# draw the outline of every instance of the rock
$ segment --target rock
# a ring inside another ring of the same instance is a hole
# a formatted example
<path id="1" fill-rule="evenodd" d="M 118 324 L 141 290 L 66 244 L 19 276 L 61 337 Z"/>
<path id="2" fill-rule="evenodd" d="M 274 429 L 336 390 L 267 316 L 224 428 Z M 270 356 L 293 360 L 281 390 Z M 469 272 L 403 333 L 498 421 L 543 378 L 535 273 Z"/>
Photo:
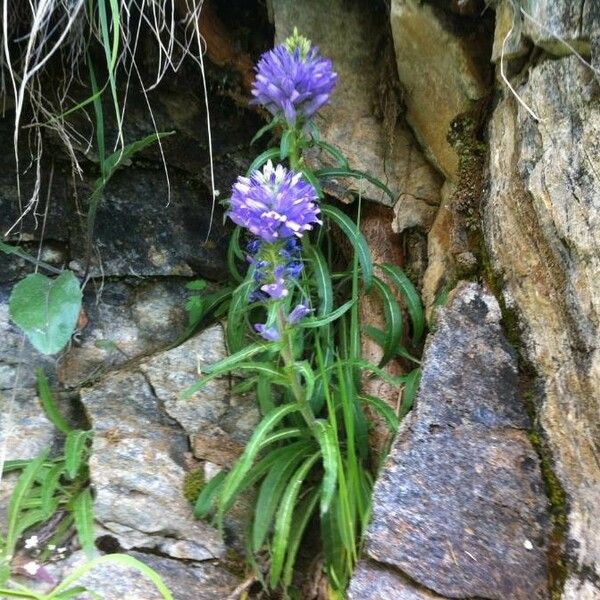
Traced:
<path id="1" fill-rule="evenodd" d="M 440 179 L 424 158 L 400 115 L 400 106 L 393 89 L 394 80 L 387 72 L 382 78 L 381 71 L 388 63 L 393 77 L 394 68 L 392 54 L 383 60 L 373 58 L 381 57 L 386 27 L 384 14 L 374 9 L 365 10 L 358 4 L 350 5 L 342 0 L 310 0 L 299 3 L 292 0 L 271 0 L 277 43 L 281 43 L 297 27 L 301 33 L 310 37 L 323 55 L 331 58 L 338 76 L 338 82 L 329 107 L 324 108 L 319 124 L 323 139 L 336 146 L 347 156 L 351 167 L 368 172 L 382 181 L 392 190 L 400 205 L 407 196 L 434 206 L 439 202 Z M 354 180 L 343 180 L 344 185 L 356 192 L 360 190 L 363 196 L 390 205 L 395 204 L 375 186 Z M 374 114 L 373 105 L 377 102 L 389 105 L 382 110 L 389 115 L 382 123 Z"/>
<path id="2" fill-rule="evenodd" d="M 173 595 L 175 600 L 213 600 L 225 598 L 240 584 L 238 578 L 214 561 L 207 561 L 199 563 L 185 563 L 167 558 L 138 552 L 129 552 L 130 556 L 140 561 L 155 571 L 162 579 Z M 81 585 L 106 600 L 163 600 L 163 597 L 149 579 L 139 571 L 113 562 L 104 562 L 85 574 L 77 581 L 77 585 Z M 75 553 L 65 560 L 45 566 L 47 572 L 59 582 L 76 569 L 86 564 L 88 558 L 80 551 Z M 92 600 L 92 593 L 82 593 L 76 596 L 74 600 Z M 34 584 L 36 590 L 43 587 L 39 584 Z"/>
<path id="3" fill-rule="evenodd" d="M 176 342 L 183 334 L 187 325 L 185 304 L 188 293 L 182 280 L 141 281 L 137 279 L 128 279 L 123 281 L 106 282 L 101 289 L 90 285 L 85 289 L 83 305 L 88 321 L 78 336 L 78 341 L 69 347 L 59 363 L 59 375 L 63 385 L 71 387 L 79 385 L 131 360 L 149 355 Z"/>
<path id="4" fill-rule="evenodd" d="M 574 50 L 585 55 L 589 55 L 591 51 L 591 42 L 594 36 L 600 35 L 600 5 L 595 2 L 588 2 L 584 0 L 519 0 L 520 8 L 523 15 L 523 34 L 532 40 L 534 44 L 545 49 L 549 53 L 561 56 L 571 54 Z"/>
<path id="5" fill-rule="evenodd" d="M 494 39 L 491 59 L 493 63 L 498 63 L 502 60 L 503 64 L 525 56 L 529 52 L 530 46 L 522 35 L 523 27 L 523 15 L 518 9 L 517 4 L 508 0 L 503 0 L 498 5 L 496 9 L 496 13 Z"/>
<path id="6" fill-rule="evenodd" d="M 181 400 L 181 393 L 199 379 L 198 370 L 227 356 L 223 328 L 219 323 L 206 329 L 198 335 L 177 347 L 141 363 L 140 368 L 145 374 L 154 392 L 164 406 L 167 413 L 180 424 L 189 436 L 194 454 L 197 458 L 215 463 L 222 466 L 230 466 L 241 453 L 259 418 L 254 397 L 240 397 L 232 395 L 230 379 L 226 377 L 213 380 L 189 398 Z"/>
<path id="7" fill-rule="evenodd" d="M 446 139 L 450 124 L 457 115 L 471 110 L 476 102 L 488 94 L 489 73 L 487 66 L 490 50 L 487 43 L 483 21 L 475 22 L 462 31 L 456 26 L 457 18 L 452 19 L 431 5 L 414 0 L 393 0 L 390 17 L 400 83 L 405 91 L 406 119 L 423 147 L 428 158 L 449 178 L 456 180 L 458 173 L 458 156 Z"/>
<path id="8" fill-rule="evenodd" d="M 397 572 L 373 561 L 360 561 L 353 575 L 347 596 L 348 600 L 395 600 L 435 600 L 444 598 L 425 589 L 414 585 L 406 580 Z"/>
<path id="9" fill-rule="evenodd" d="M 597 193 L 600 169 L 600 125 L 599 88 L 594 73 L 573 56 L 557 60 L 546 60 L 532 68 L 527 83 L 517 87 L 516 91 L 526 104 L 539 113 L 540 121 L 536 123 L 511 95 L 503 99 L 494 110 L 490 125 L 490 188 L 484 202 L 484 228 L 492 264 L 502 280 L 506 303 L 520 318 L 525 355 L 539 376 L 539 389 L 534 398 L 543 437 L 548 443 L 556 474 L 566 493 L 566 504 L 554 506 L 567 520 L 566 541 L 568 569 L 570 573 L 563 598 L 579 598 L 577 587 L 600 590 L 597 583 L 600 579 L 600 445 L 599 441 L 600 387 L 600 241 L 597 234 L 600 224 L 600 201 Z"/>
<path id="10" fill-rule="evenodd" d="M 96 519 L 125 549 L 140 548 L 156 551 L 178 558 L 205 560 L 222 556 L 225 551 L 217 531 L 203 522 L 194 519 L 190 505 L 183 495 L 185 471 L 184 456 L 188 446 L 185 434 L 166 414 L 161 402 L 141 373 L 124 371 L 111 374 L 93 386 L 82 390 L 82 400 L 94 432 L 93 446 L 89 463 L 91 480 L 95 490 L 94 509 Z"/>
<path id="11" fill-rule="evenodd" d="M 436 329 L 426 345 L 420 391 L 410 420 L 400 432 L 375 486 L 372 522 L 367 532 L 365 548 L 366 557 L 399 572 L 417 585 L 442 596 L 457 597 L 483 597 L 491 600 L 547 598 L 546 550 L 549 521 L 538 459 L 527 436 L 528 421 L 523 402 L 519 396 L 515 356 L 501 332 L 500 310 L 495 298 L 475 284 L 463 283 L 453 294 L 447 307 L 440 311 Z M 407 598 L 388 589 L 382 598 Z"/>

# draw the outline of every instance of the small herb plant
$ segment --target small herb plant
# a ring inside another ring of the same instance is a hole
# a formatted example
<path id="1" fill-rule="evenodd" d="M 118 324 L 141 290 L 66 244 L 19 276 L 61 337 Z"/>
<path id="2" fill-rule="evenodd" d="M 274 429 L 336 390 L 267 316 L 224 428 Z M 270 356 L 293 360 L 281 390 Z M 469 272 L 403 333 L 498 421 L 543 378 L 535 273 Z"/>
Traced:
<path id="1" fill-rule="evenodd" d="M 419 295 L 400 268 L 390 264 L 374 265 L 365 239 L 356 223 L 337 207 L 325 203 L 321 183 L 327 176 L 366 178 L 394 197 L 380 181 L 349 167 L 346 159 L 337 149 L 321 140 L 314 116 L 327 103 L 337 80 L 330 60 L 322 57 L 307 39 L 295 32 L 289 39 L 259 59 L 252 101 L 266 108 L 274 118 L 256 134 L 255 140 L 271 129 L 280 131 L 280 145 L 265 150 L 234 185 L 226 214 L 237 225 L 228 251 L 230 275 L 237 287 L 202 301 L 196 296 L 190 302 L 190 327 L 203 321 L 209 312 L 227 315 L 226 337 L 231 356 L 203 369 L 203 377 L 183 394 L 188 397 L 214 378 L 229 372 L 247 375 L 240 388 L 254 390 L 263 417 L 231 471 L 219 473 L 204 486 L 194 507 L 197 517 L 213 517 L 221 529 L 228 511 L 239 497 L 254 484 L 258 489 L 247 543 L 248 557 L 257 577 L 271 590 L 282 589 L 286 595 L 292 586 L 297 553 L 308 525 L 320 528 L 323 566 L 332 594 L 343 594 L 359 555 L 360 541 L 369 519 L 372 478 L 369 468 L 368 424 L 363 407 L 370 405 L 394 430 L 398 425 L 399 415 L 383 401 L 363 394 L 361 382 L 372 375 L 404 388 L 402 412 L 409 410 L 418 380 L 418 371 L 394 378 L 381 368 L 396 355 L 411 356 L 403 346 L 403 312 L 395 296 L 403 295 L 411 319 L 413 343 L 423 335 L 424 319 Z M 377 294 L 382 298 L 386 323 L 385 332 L 372 327 L 363 331 L 359 320 L 359 294 Z M 377 366 L 364 361 L 361 355 L 361 333 L 366 333 L 383 346 L 383 358 Z M 336 167 L 312 171 L 305 159 L 305 150 L 318 147 L 338 163 Z M 344 265 L 339 253 L 340 231 L 354 251 L 350 263 Z M 239 273 L 242 263 L 247 263 L 246 274 Z"/>

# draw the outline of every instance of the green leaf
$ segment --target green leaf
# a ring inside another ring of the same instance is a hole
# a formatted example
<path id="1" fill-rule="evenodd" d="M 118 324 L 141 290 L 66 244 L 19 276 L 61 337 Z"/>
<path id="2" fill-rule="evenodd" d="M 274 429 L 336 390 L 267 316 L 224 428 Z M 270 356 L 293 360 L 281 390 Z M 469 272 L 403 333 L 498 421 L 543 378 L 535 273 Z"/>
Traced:
<path id="1" fill-rule="evenodd" d="M 386 340 L 386 334 L 382 330 L 370 325 L 363 326 L 364 333 L 383 348 Z M 420 366 L 420 361 L 413 356 L 402 346 L 397 346 L 395 353 L 398 357 L 404 358 Z"/>
<path id="2" fill-rule="evenodd" d="M 264 126 L 260 128 L 251 140 L 250 145 L 252 145 L 266 133 L 272 129 L 279 124 L 279 119 L 274 119 Z"/>
<path id="3" fill-rule="evenodd" d="M 228 244 L 227 258 L 228 270 L 233 279 L 238 282 L 242 282 L 243 278 L 237 268 L 236 259 L 241 259 L 243 255 L 239 244 L 239 240 L 242 227 L 236 226 L 230 239 L 229 246 Z"/>
<path id="4" fill-rule="evenodd" d="M 39 267 L 41 267 L 55 274 L 59 275 L 63 273 L 63 271 L 44 262 L 40 261 L 17 246 L 13 246 L 5 243 L 0 240 L 0 251 L 10 255 L 13 254 L 26 261 Z"/>
<path id="5" fill-rule="evenodd" d="M 261 448 L 263 441 L 273 428 L 285 417 L 290 414 L 299 410 L 298 406 L 294 404 L 280 406 L 269 413 L 260 421 L 246 446 L 245 450 L 228 475 L 223 487 L 219 503 L 220 515 L 221 520 L 226 506 L 235 494 L 238 487 L 252 466 L 253 462 Z"/>
<path id="6" fill-rule="evenodd" d="M 194 506 L 194 516 L 199 519 L 207 517 L 212 511 L 227 474 L 225 471 L 220 471 L 207 482 L 202 489 L 198 497 Z"/>
<path id="7" fill-rule="evenodd" d="M 351 308 L 355 301 L 353 300 L 349 300 L 326 316 L 317 318 L 305 318 L 296 325 L 302 328 L 319 328 L 338 319 Z"/>
<path id="8" fill-rule="evenodd" d="M 50 518 L 54 498 L 56 493 L 60 491 L 60 479 L 64 469 L 64 463 L 56 463 L 49 471 L 42 483 L 41 496 L 41 509 L 45 515 L 45 520 Z"/>
<path id="9" fill-rule="evenodd" d="M 248 310 L 249 301 L 248 296 L 255 284 L 252 280 L 246 280 L 233 291 L 227 317 L 226 335 L 228 348 L 230 352 L 235 353 L 239 351 L 243 351 L 246 333 L 245 326 L 245 316 Z"/>
<path id="10" fill-rule="evenodd" d="M 92 556 L 95 548 L 95 535 L 93 509 L 93 501 L 90 489 L 86 488 L 75 497 L 72 502 L 72 511 L 79 541 L 83 549 L 88 557 Z"/>
<path id="11" fill-rule="evenodd" d="M 4 553 L 9 555 L 13 553 L 18 537 L 17 533 L 23 505 L 38 474 L 46 462 L 48 452 L 43 452 L 29 463 L 20 476 L 11 495 L 8 511 L 8 522 L 6 539 L 4 549 Z"/>
<path id="12" fill-rule="evenodd" d="M 405 300 L 409 314 L 411 318 L 413 330 L 413 343 L 417 343 L 421 338 L 424 332 L 425 320 L 422 304 L 419 294 L 413 284 L 403 271 L 398 266 L 386 263 L 378 265 L 381 270 L 399 290 Z"/>
<path id="13" fill-rule="evenodd" d="M 39 398 L 47 417 L 54 425 L 58 430 L 67 435 L 72 429 L 63 417 L 55 401 L 45 374 L 42 369 L 36 369 L 36 375 Z"/>
<path id="14" fill-rule="evenodd" d="M 330 424 L 322 420 L 317 420 L 315 427 L 315 433 L 320 446 L 323 461 L 324 473 L 321 489 L 321 495 L 320 510 L 321 514 L 327 513 L 336 491 L 337 483 L 337 473 L 339 461 L 339 449 L 336 442 L 336 437 Z"/>
<path id="15" fill-rule="evenodd" d="M 361 267 L 363 280 L 366 292 L 369 292 L 373 283 L 373 264 L 369 248 L 365 238 L 356 225 L 350 218 L 337 208 L 326 204 L 322 204 L 321 209 L 322 213 L 336 223 L 351 243 L 357 255 Z"/>
<path id="16" fill-rule="evenodd" d="M 82 465 L 85 462 L 87 453 L 87 443 L 91 436 L 91 431 L 73 430 L 68 433 L 65 442 L 65 470 L 68 478 L 74 480 L 77 476 Z"/>
<path id="17" fill-rule="evenodd" d="M 317 289 L 317 293 L 321 302 L 317 313 L 321 316 L 329 315 L 333 308 L 333 292 L 331 278 L 327 263 L 323 255 L 319 249 L 313 245 L 305 244 L 305 252 L 311 262 L 313 277 Z"/>
<path id="18" fill-rule="evenodd" d="M 280 148 L 274 147 L 266 150 L 257 156 L 251 164 L 248 169 L 246 173 L 246 177 L 250 177 L 254 171 L 259 169 L 270 160 L 278 159 L 280 154 Z"/>
<path id="19" fill-rule="evenodd" d="M 46 596 L 30 591 L 25 590 L 19 591 L 14 589 L 0 588 L 0 597 L 17 598 L 23 598 L 33 600 L 46 600 Z"/>
<path id="20" fill-rule="evenodd" d="M 323 199 L 324 195 L 319 180 L 311 170 L 306 168 L 301 170 L 304 176 L 307 180 L 314 188 L 316 192 L 319 199 Z"/>
<path id="21" fill-rule="evenodd" d="M 54 354 L 62 350 L 69 341 L 75 329 L 81 308 L 82 294 L 77 277 L 70 271 L 66 271 L 55 279 L 51 279 L 39 273 L 31 274 L 17 284 L 12 291 L 9 305 L 11 318 L 23 331 L 34 347 L 44 354 Z"/>
<path id="22" fill-rule="evenodd" d="M 399 426 L 399 419 L 393 408 L 380 398 L 369 395 L 360 396 L 359 399 L 370 406 L 374 410 L 385 420 L 392 433 L 396 433 Z"/>
<path id="23" fill-rule="evenodd" d="M 295 131 L 291 129 L 286 129 L 281 138 L 279 152 L 279 158 L 282 160 L 286 159 L 290 153 L 291 146 L 294 142 L 295 136 Z"/>
<path id="24" fill-rule="evenodd" d="M 393 358 L 400 343 L 402 338 L 403 329 L 402 322 L 402 313 L 399 304 L 388 286 L 380 278 L 374 277 L 374 283 L 383 300 L 383 306 L 386 324 L 385 340 L 383 346 L 383 355 L 378 366 L 381 368 Z"/>
<path id="25" fill-rule="evenodd" d="M 332 145 L 324 141 L 320 140 L 315 142 L 315 145 L 325 151 L 333 157 L 338 162 L 340 167 L 346 170 L 350 169 L 348 161 L 346 157 L 336 148 Z"/>
<path id="26" fill-rule="evenodd" d="M 408 374 L 402 394 L 402 399 L 400 407 L 400 417 L 402 418 L 407 415 L 412 408 L 420 382 L 421 374 L 421 369 L 417 368 L 412 371 Z"/>
<path id="27" fill-rule="evenodd" d="M 326 177 L 348 177 L 366 180 L 380 189 L 388 195 L 393 202 L 396 202 L 396 197 L 390 189 L 378 179 L 364 172 L 358 170 L 336 167 L 326 168 L 321 169 L 316 172 L 317 177 L 321 178 Z"/>
<path id="28" fill-rule="evenodd" d="M 273 465 L 261 484 L 254 510 L 254 519 L 252 525 L 252 550 L 256 554 L 262 547 L 281 497 L 289 483 L 291 477 L 306 454 L 306 448 L 299 447 L 290 449 L 282 454 L 278 461 Z"/>
<path id="29" fill-rule="evenodd" d="M 297 507 L 294 512 L 293 519 L 294 526 L 289 536 L 287 548 L 287 553 L 283 575 L 283 585 L 288 588 L 291 584 L 294 570 L 294 566 L 297 553 L 306 528 L 320 495 L 320 488 L 315 488 Z"/>
<path id="30" fill-rule="evenodd" d="M 322 453 L 318 452 L 307 458 L 292 476 L 292 482 L 286 490 L 278 509 L 275 524 L 275 530 L 272 544 L 270 578 L 270 585 L 273 590 L 279 582 L 281 575 L 288 545 L 292 517 L 300 491 L 305 479 L 310 471 L 321 455 Z"/>

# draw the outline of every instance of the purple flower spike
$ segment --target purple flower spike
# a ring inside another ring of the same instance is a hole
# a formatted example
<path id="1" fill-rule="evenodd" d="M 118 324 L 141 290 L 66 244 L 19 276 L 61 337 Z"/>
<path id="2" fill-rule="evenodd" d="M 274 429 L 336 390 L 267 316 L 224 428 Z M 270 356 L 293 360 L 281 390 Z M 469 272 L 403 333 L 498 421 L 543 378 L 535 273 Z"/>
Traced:
<path id="1" fill-rule="evenodd" d="M 248 178 L 240 176 L 233 187 L 228 216 L 237 224 L 248 229 L 268 243 L 293 236 L 301 237 L 305 231 L 312 229 L 314 223 L 322 224 L 318 217 L 320 210 L 316 202 L 318 197 L 314 188 L 300 173 L 295 173 L 280 165 L 274 166 L 269 160 L 262 171 L 257 170 Z"/>
<path id="2" fill-rule="evenodd" d="M 287 317 L 287 322 L 292 325 L 297 323 L 306 316 L 313 310 L 304 304 L 300 304 L 295 307 Z"/>
<path id="3" fill-rule="evenodd" d="M 283 115 L 288 124 L 295 126 L 297 121 L 310 119 L 328 100 L 336 84 L 337 74 L 332 71 L 332 61 L 321 57 L 317 48 L 303 47 L 297 46 L 293 48 L 282 44 L 263 54 L 256 68 L 256 77 L 252 91 L 254 98 L 251 103 L 263 105 L 272 115 Z"/>
<path id="4" fill-rule="evenodd" d="M 278 331 L 275 327 L 268 327 L 264 324 L 255 324 L 254 326 L 256 331 L 265 339 L 268 341 L 280 341 L 280 335 Z"/>

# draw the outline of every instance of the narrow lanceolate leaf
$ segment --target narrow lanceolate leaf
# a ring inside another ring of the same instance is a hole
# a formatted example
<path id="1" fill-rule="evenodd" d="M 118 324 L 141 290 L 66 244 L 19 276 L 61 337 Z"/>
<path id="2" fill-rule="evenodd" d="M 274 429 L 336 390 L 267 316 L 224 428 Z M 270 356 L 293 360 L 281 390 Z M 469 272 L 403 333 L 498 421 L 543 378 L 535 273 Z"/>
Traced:
<path id="1" fill-rule="evenodd" d="M 319 178 L 328 177 L 349 177 L 357 179 L 364 179 L 377 187 L 387 194 L 392 201 L 396 202 L 396 197 L 390 189 L 378 179 L 362 171 L 340 167 L 335 167 L 331 168 L 324 168 L 317 171 L 316 174 Z"/>
<path id="2" fill-rule="evenodd" d="M 271 556 L 270 584 L 273 589 L 278 585 L 281 575 L 286 554 L 288 547 L 292 517 L 300 491 L 305 479 L 314 465 L 322 454 L 317 452 L 305 460 L 293 475 L 291 483 L 287 489 L 282 499 L 277 512 Z"/>
<path id="3" fill-rule="evenodd" d="M 288 542 L 287 554 L 283 574 L 283 583 L 286 588 L 291 585 L 296 556 L 307 525 L 313 513 L 320 496 L 320 489 L 317 487 L 300 503 L 294 512 L 293 519 L 293 527 Z"/>
<path id="4" fill-rule="evenodd" d="M 315 430 L 321 451 L 324 470 L 324 474 L 322 483 L 320 508 L 321 514 L 326 513 L 329 509 L 337 488 L 337 472 L 339 461 L 339 451 L 333 429 L 330 424 L 319 419 L 316 423 Z"/>
<path id="5" fill-rule="evenodd" d="M 9 304 L 11 318 L 23 331 L 34 347 L 44 354 L 54 354 L 63 349 L 70 339 L 75 329 L 81 308 L 82 295 L 78 280 L 71 271 L 66 271 L 55 279 L 51 279 L 39 273 L 31 274 L 17 284 L 13 289 Z"/>
<path id="6" fill-rule="evenodd" d="M 243 350 L 245 343 L 245 317 L 248 310 L 248 296 L 255 284 L 252 280 L 248 280 L 241 283 L 232 293 L 232 297 L 229 306 L 227 318 L 226 336 L 228 348 L 231 353 L 235 353 Z"/>
<path id="7" fill-rule="evenodd" d="M 307 180 L 314 188 L 316 192 L 319 199 L 323 199 L 324 195 L 319 181 L 313 172 L 309 169 L 303 169 L 302 172 L 304 176 Z"/>
<path id="8" fill-rule="evenodd" d="M 322 317 L 308 319 L 304 319 L 298 323 L 298 326 L 304 328 L 319 328 L 338 319 L 351 308 L 354 303 L 354 300 L 349 300 L 332 312 Z"/>
<path id="9" fill-rule="evenodd" d="M 402 294 L 405 301 L 412 322 L 413 332 L 413 342 L 416 343 L 420 340 L 423 334 L 425 325 L 425 321 L 423 309 L 419 294 L 413 284 L 403 271 L 398 266 L 385 263 L 378 266 L 381 270 L 398 289 Z"/>
<path id="10" fill-rule="evenodd" d="M 39 398 L 48 419 L 54 424 L 57 429 L 66 435 L 72 430 L 61 414 L 55 401 L 45 374 L 42 369 L 36 369 L 36 375 Z"/>
<path id="11" fill-rule="evenodd" d="M 229 273 L 234 280 L 238 282 L 243 282 L 243 277 L 239 272 L 237 267 L 236 260 L 241 260 L 243 256 L 239 242 L 241 230 L 240 226 L 236 226 L 229 242 L 227 254 L 227 261 Z"/>
<path id="12" fill-rule="evenodd" d="M 288 415 L 299 410 L 298 406 L 293 404 L 278 407 L 266 415 L 259 423 L 249 441 L 242 455 L 230 472 L 224 484 L 220 499 L 219 506 L 221 517 L 225 508 L 235 493 L 240 483 L 251 468 L 265 438 L 278 423 Z"/>
<path id="13" fill-rule="evenodd" d="M 360 396 L 359 399 L 370 406 L 375 411 L 385 420 L 391 432 L 395 434 L 399 426 L 399 419 L 393 408 L 380 398 L 368 395 Z"/>
<path id="14" fill-rule="evenodd" d="M 306 454 L 306 448 L 293 448 L 282 454 L 278 461 L 273 465 L 261 484 L 254 510 L 254 520 L 252 526 L 252 549 L 255 554 L 261 549 L 270 527 L 276 510 L 283 493 L 290 482 L 291 477 Z"/>
<path id="15" fill-rule="evenodd" d="M 283 134 L 281 138 L 279 152 L 279 158 L 282 160 L 286 159 L 290 154 L 291 146 L 294 142 L 295 130 L 287 129 Z"/>
<path id="16" fill-rule="evenodd" d="M 55 496 L 60 490 L 60 479 L 64 469 L 64 463 L 57 463 L 48 472 L 42 484 L 41 497 L 41 510 L 46 515 L 46 519 L 51 516 L 52 503 Z"/>
<path id="17" fill-rule="evenodd" d="M 313 280 L 315 283 L 320 301 L 320 304 L 317 312 L 320 317 L 330 314 L 333 308 L 333 291 L 330 273 L 325 258 L 319 249 L 312 245 L 305 245 L 305 252 L 310 260 L 312 266 Z"/>
<path id="18" fill-rule="evenodd" d="M 421 369 L 417 368 L 412 371 L 406 376 L 405 385 L 402 394 L 402 399 L 400 409 L 400 417 L 403 418 L 412 409 L 421 378 Z"/>
<path id="19" fill-rule="evenodd" d="M 330 144 L 324 141 L 320 140 L 316 142 L 317 146 L 326 152 L 331 156 L 339 163 L 339 167 L 346 169 L 350 169 L 349 164 L 347 158 L 336 148 Z"/>
<path id="20" fill-rule="evenodd" d="M 352 245 L 357 256 L 361 269 L 364 285 L 367 292 L 371 289 L 373 281 L 373 263 L 368 245 L 364 236 L 359 230 L 357 226 L 349 217 L 336 207 L 322 203 L 321 208 L 322 213 L 333 221 L 342 231 L 346 236 Z"/>
<path id="21" fill-rule="evenodd" d="M 213 510 L 219 493 L 222 487 L 227 474 L 225 471 L 221 471 L 215 475 L 205 484 L 196 501 L 194 507 L 194 516 L 199 519 L 207 517 Z"/>
<path id="22" fill-rule="evenodd" d="M 375 287 L 379 293 L 382 299 L 386 324 L 385 335 L 383 346 L 383 355 L 378 366 L 381 368 L 393 358 L 400 343 L 403 331 L 402 322 L 402 315 L 400 307 L 396 299 L 388 286 L 376 276 L 374 280 Z"/>
<path id="23" fill-rule="evenodd" d="M 91 431 L 73 430 L 67 436 L 65 443 L 65 470 L 69 479 L 74 480 L 86 458 L 87 452 L 87 443 L 91 436 Z"/>
<path id="24" fill-rule="evenodd" d="M 250 177 L 254 171 L 259 169 L 270 160 L 274 160 L 279 158 L 280 150 L 279 148 L 274 147 L 268 149 L 257 156 L 251 164 L 248 169 L 246 173 L 246 177 Z"/>
<path id="25" fill-rule="evenodd" d="M 48 452 L 44 452 L 30 462 L 21 474 L 12 493 L 9 504 L 8 513 L 8 524 L 4 550 L 6 554 L 12 554 L 17 540 L 17 531 L 23 505 L 39 472 L 45 464 Z"/>
<path id="26" fill-rule="evenodd" d="M 72 512 L 80 544 L 82 548 L 88 556 L 93 555 L 95 546 L 95 537 L 93 511 L 93 501 L 90 489 L 86 488 L 75 497 L 72 502 Z"/>
<path id="27" fill-rule="evenodd" d="M 228 372 L 239 367 L 240 363 L 264 351 L 267 347 L 266 343 L 259 342 L 248 346 L 218 362 L 210 365 L 201 366 L 202 370 L 211 377 L 205 377 L 185 390 L 182 395 L 182 398 L 187 398 L 200 389 L 211 379 Z"/>

